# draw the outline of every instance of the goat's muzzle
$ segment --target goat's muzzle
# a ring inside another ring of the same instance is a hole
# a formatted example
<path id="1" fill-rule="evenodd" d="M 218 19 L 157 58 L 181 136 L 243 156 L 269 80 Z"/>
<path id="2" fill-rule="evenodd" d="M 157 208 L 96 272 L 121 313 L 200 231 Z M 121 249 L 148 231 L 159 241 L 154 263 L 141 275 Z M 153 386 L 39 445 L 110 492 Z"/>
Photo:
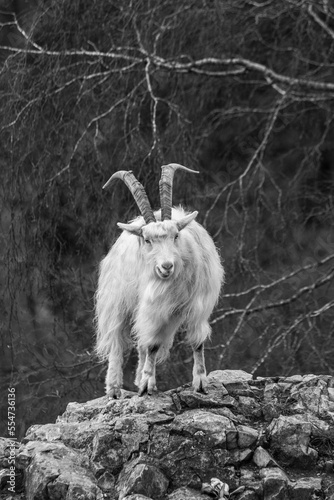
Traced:
<path id="1" fill-rule="evenodd" d="M 166 261 L 162 263 L 157 265 L 156 266 L 156 272 L 159 278 L 165 280 L 166 280 L 171 277 L 174 272 L 174 266 L 173 262 L 169 261 Z"/>

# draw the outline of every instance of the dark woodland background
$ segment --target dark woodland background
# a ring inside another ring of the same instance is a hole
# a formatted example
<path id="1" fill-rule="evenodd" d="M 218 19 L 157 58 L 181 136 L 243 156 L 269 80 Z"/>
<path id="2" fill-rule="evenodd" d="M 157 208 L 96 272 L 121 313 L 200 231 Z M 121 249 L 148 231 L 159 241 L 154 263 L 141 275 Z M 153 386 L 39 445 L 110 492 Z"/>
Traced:
<path id="1" fill-rule="evenodd" d="M 126 221 L 139 213 L 129 192 L 121 183 L 104 193 L 101 187 L 116 169 L 132 169 L 147 190 L 153 206 L 159 208 L 158 183 L 162 163 L 177 162 L 200 171 L 199 177 L 179 172 L 175 175 L 174 202 L 199 211 L 198 220 L 207 228 L 220 249 L 227 275 L 222 299 L 212 317 L 213 334 L 206 351 L 208 371 L 227 368 L 242 369 L 260 376 L 318 373 L 334 374 L 334 245 L 333 220 L 334 156 L 334 9 L 332 2 L 304 0 L 219 0 L 152 1 L 71 0 L 0 1 L 0 135 L 1 215 L 0 240 L 1 384 L 2 410 L 0 435 L 7 435 L 7 387 L 17 388 L 17 434 L 20 438 L 30 424 L 54 421 L 69 401 L 84 401 L 103 395 L 105 368 L 94 356 L 94 298 L 98 264 L 119 233 L 115 222 Z M 167 389 L 191 380 L 192 357 L 180 334 L 169 361 L 158 369 L 159 389 Z M 132 389 L 136 358 L 131 355 L 126 372 L 126 388 Z"/>

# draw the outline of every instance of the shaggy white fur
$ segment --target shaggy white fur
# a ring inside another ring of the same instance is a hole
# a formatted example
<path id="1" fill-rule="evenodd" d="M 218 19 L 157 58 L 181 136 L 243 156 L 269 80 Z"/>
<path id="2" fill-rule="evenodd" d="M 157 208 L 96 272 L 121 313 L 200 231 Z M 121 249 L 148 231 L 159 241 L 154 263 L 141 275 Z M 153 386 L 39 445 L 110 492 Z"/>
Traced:
<path id="1" fill-rule="evenodd" d="M 171 348 L 175 334 L 181 326 L 187 331 L 186 340 L 192 346 L 194 355 L 193 385 L 196 390 L 206 391 L 206 378 L 203 345 L 211 330 L 208 321 L 210 315 L 218 299 L 224 275 L 218 252 L 212 239 L 204 228 L 194 220 L 198 212 L 188 214 L 181 208 L 173 208 L 171 220 L 160 221 L 160 211 L 154 213 L 157 220 L 146 225 L 143 218 L 139 217 L 129 224 L 118 224 L 124 230 L 101 263 L 96 300 L 96 313 L 97 335 L 96 351 L 102 359 L 108 359 L 109 364 L 106 380 L 106 391 L 112 397 L 120 397 L 122 382 L 122 366 L 125 352 L 134 342 L 138 349 L 139 359 L 136 380 L 140 395 L 147 391 L 150 395 L 156 387 L 155 374 L 155 364 L 165 360 Z"/>

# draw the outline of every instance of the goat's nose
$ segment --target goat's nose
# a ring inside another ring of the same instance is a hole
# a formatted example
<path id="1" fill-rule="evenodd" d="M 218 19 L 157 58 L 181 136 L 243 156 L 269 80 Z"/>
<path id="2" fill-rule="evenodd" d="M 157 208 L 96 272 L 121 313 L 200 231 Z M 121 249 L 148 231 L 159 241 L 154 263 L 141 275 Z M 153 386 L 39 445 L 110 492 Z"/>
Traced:
<path id="1" fill-rule="evenodd" d="M 161 267 L 162 265 L 162 269 L 163 268 L 167 271 L 171 270 L 172 266 L 173 268 L 173 263 L 169 261 L 165 261 L 167 262 L 162 263 Z"/>

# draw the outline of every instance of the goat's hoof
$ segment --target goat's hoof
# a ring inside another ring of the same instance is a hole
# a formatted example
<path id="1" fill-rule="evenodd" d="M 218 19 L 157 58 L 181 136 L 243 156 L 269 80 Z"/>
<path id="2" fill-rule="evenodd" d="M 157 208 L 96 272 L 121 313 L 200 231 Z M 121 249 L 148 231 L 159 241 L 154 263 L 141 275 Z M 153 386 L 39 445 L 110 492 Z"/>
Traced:
<path id="1" fill-rule="evenodd" d="M 208 384 L 207 379 L 204 375 L 204 377 L 195 377 L 192 384 L 193 386 L 194 391 L 199 392 L 204 394 L 208 394 Z"/>
<path id="2" fill-rule="evenodd" d="M 146 388 L 146 387 L 142 389 L 141 388 L 138 392 L 138 395 L 141 396 L 147 395 L 150 396 L 155 392 L 157 392 L 157 388 L 156 387 L 150 388 Z"/>
<path id="3" fill-rule="evenodd" d="M 146 395 L 144 394 L 151 395 L 153 394 L 153 392 L 157 391 L 157 387 L 154 383 L 154 385 L 151 385 L 147 383 L 142 383 L 138 391 L 138 395 L 141 396 Z"/>
<path id="4" fill-rule="evenodd" d="M 110 388 L 107 390 L 106 396 L 107 395 L 109 399 L 119 399 L 121 396 L 121 388 L 117 386 L 114 386 Z"/>

